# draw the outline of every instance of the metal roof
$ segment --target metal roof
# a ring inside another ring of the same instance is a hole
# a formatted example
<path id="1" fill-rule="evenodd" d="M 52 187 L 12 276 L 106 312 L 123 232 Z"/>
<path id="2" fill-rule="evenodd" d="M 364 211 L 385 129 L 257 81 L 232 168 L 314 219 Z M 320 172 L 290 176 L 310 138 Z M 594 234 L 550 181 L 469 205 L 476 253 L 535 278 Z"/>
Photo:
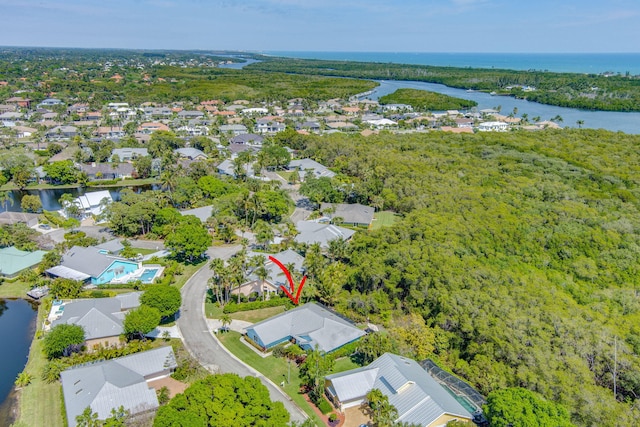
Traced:
<path id="1" fill-rule="evenodd" d="M 76 417 L 82 413 L 86 407 L 90 407 L 92 411 L 97 413 L 99 419 L 105 419 L 109 417 L 112 409 L 122 406 L 132 414 L 159 407 L 155 391 L 148 386 L 145 378 L 152 378 L 176 367 L 175 358 L 172 348 L 168 346 L 111 360 L 92 363 L 71 368 L 60 373 L 69 427 L 77 426 Z"/>
<path id="2" fill-rule="evenodd" d="M 388 397 L 389 401 L 398 411 L 398 421 L 424 426 L 428 426 L 444 414 L 469 419 L 473 416 L 414 360 L 389 353 L 385 353 L 365 368 L 359 368 L 325 377 L 330 382 L 340 401 L 354 400 L 360 397 L 364 399 L 367 393 L 374 388 L 378 389 Z M 375 372 L 375 380 L 371 382 L 371 376 Z"/>
<path id="3" fill-rule="evenodd" d="M 330 352 L 366 334 L 346 320 L 334 313 L 314 303 L 308 303 L 248 327 L 247 330 L 252 330 L 259 336 L 263 343 L 267 346 L 287 337 L 294 337 L 298 340 L 308 344 L 313 349 L 317 344 L 320 351 Z"/>
<path id="4" fill-rule="evenodd" d="M 338 239 L 347 240 L 352 237 L 355 231 L 350 229 L 329 224 L 318 223 L 313 221 L 299 221 L 296 225 L 299 233 L 294 240 L 299 243 L 306 243 L 308 244 L 319 243 L 322 248 L 328 248 L 330 240 Z"/>
<path id="5" fill-rule="evenodd" d="M 34 266 L 40 263 L 46 252 L 38 250 L 33 252 L 22 251 L 12 246 L 0 249 L 0 275 L 12 276 L 23 270 Z"/>

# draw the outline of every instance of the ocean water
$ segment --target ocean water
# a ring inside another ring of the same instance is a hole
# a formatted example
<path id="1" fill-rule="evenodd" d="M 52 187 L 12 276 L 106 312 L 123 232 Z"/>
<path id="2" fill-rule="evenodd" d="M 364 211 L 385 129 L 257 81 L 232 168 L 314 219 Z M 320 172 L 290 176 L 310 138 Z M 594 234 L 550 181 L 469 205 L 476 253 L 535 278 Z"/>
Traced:
<path id="1" fill-rule="evenodd" d="M 263 53 L 268 55 L 310 59 L 338 60 L 391 63 L 479 68 L 488 68 L 522 70 L 538 70 L 558 72 L 585 73 L 599 74 L 609 72 L 634 75 L 640 75 L 640 53 L 449 53 L 367 52 L 317 52 L 269 51 Z"/>

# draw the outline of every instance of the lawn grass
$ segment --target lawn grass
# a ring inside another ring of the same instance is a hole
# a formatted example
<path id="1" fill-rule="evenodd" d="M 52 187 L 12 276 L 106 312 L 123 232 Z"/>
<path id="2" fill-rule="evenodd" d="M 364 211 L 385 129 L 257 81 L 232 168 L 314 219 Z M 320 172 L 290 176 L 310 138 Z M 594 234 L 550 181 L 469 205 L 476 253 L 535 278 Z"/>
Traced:
<path id="1" fill-rule="evenodd" d="M 237 357 L 260 372 L 276 384 L 279 385 L 283 381 L 286 383 L 283 389 L 301 409 L 315 421 L 317 425 L 324 425 L 324 422 L 318 417 L 300 392 L 301 383 L 299 377 L 299 370 L 295 363 L 291 363 L 290 368 L 290 383 L 287 383 L 289 372 L 289 366 L 285 360 L 271 356 L 262 358 L 240 341 L 241 334 L 232 331 L 217 336 L 224 346 Z"/>
<path id="2" fill-rule="evenodd" d="M 236 312 L 229 315 L 231 319 L 246 321 L 252 323 L 256 323 L 281 313 L 285 311 L 285 305 L 281 306 L 271 307 L 247 311 Z M 205 302 L 205 314 L 207 318 L 218 319 L 223 315 L 223 308 L 216 303 Z"/>
<path id="3" fill-rule="evenodd" d="M 62 405 L 61 401 L 62 397 L 62 388 L 59 382 L 48 384 L 41 379 L 42 372 L 47 360 L 43 352 L 43 345 L 44 341 L 35 337 L 31 346 L 27 366 L 26 364 L 25 371 L 33 376 L 33 381 L 26 387 L 22 389 L 19 399 L 19 417 L 17 421 L 18 425 L 33 426 L 61 427 L 66 424 L 63 422 Z M 43 319 L 48 313 L 44 313 L 44 304 L 41 304 L 38 313 L 37 328 L 38 332 L 41 328 Z"/>
<path id="4" fill-rule="evenodd" d="M 361 367 L 362 366 L 354 362 L 353 362 L 349 356 L 337 359 L 334 363 L 334 367 L 331 371 L 331 374 L 333 374 Z"/>
<path id="5" fill-rule="evenodd" d="M 183 264 L 183 274 L 175 276 L 175 283 L 172 285 L 175 286 L 179 289 L 181 289 L 189 278 L 195 274 L 200 268 L 206 265 L 207 261 L 205 259 L 200 262 L 195 264 Z"/>
<path id="6" fill-rule="evenodd" d="M 277 171 L 276 173 L 288 182 L 289 182 L 289 179 L 293 172 L 283 171 Z"/>
<path id="7" fill-rule="evenodd" d="M 137 254 L 146 255 L 152 254 L 160 251 L 157 251 L 159 250 L 148 248 L 140 248 L 133 246 L 132 246 L 134 250 L 135 250 Z"/>
<path id="8" fill-rule="evenodd" d="M 31 286 L 29 283 L 18 280 L 13 281 L 9 281 L 5 280 L 0 286 L 0 298 L 26 298 L 26 292 L 30 290 Z"/>
<path id="9" fill-rule="evenodd" d="M 372 229 L 378 229 L 384 227 L 392 226 L 395 222 L 399 220 L 400 216 L 396 213 L 391 211 L 382 211 L 374 213 L 374 220 L 372 224 Z"/>

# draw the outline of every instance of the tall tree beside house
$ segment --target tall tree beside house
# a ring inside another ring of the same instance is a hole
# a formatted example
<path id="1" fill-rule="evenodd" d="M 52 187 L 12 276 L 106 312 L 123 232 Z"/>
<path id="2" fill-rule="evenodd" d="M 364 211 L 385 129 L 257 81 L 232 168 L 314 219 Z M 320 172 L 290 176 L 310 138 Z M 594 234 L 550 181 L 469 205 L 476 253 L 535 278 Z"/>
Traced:
<path id="1" fill-rule="evenodd" d="M 181 304 L 181 294 L 179 289 L 173 286 L 165 285 L 150 285 L 145 291 L 140 298 L 140 302 L 145 305 L 158 309 L 163 318 L 167 318 L 174 315 L 180 308 Z"/>
<path id="2" fill-rule="evenodd" d="M 334 363 L 334 357 L 330 354 L 323 354 L 316 345 L 315 349 L 307 354 L 307 357 L 300 367 L 299 375 L 303 385 L 309 390 L 309 395 L 312 400 L 316 402 L 323 398 L 324 392 L 324 377 L 333 369 Z"/>
<path id="3" fill-rule="evenodd" d="M 80 351 L 85 340 L 85 333 L 83 328 L 79 325 L 61 324 L 52 328 L 45 336 L 43 350 L 48 359 L 52 359 L 70 355 L 71 353 Z"/>
<path id="4" fill-rule="evenodd" d="M 159 325 L 161 318 L 161 314 L 158 309 L 144 305 L 141 306 L 127 313 L 125 316 L 123 324 L 124 332 L 128 337 L 133 339 L 144 338 L 145 335 L 150 332 Z"/>
<path id="5" fill-rule="evenodd" d="M 394 406 L 390 404 L 387 396 L 382 393 L 379 389 L 372 389 L 366 396 L 372 420 L 377 427 L 392 427 L 398 416 L 398 411 Z"/>

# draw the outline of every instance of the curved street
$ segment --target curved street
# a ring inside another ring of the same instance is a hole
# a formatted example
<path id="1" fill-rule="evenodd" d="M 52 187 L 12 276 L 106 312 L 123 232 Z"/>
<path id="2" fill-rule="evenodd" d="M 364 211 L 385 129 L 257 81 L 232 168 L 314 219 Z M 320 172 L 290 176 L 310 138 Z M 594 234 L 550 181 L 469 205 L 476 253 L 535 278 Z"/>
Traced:
<path id="1" fill-rule="evenodd" d="M 257 371 L 242 362 L 226 350 L 214 336 L 207 326 L 204 310 L 204 301 L 209 279 L 213 274 L 207 264 L 200 269 L 186 282 L 181 291 L 183 300 L 179 318 L 177 323 L 183 338 L 184 345 L 199 362 L 203 366 L 212 373 L 235 373 L 243 377 L 248 376 L 258 377 L 268 389 L 272 400 L 282 402 L 291 415 L 291 420 L 301 422 L 307 418 L 306 414 L 284 393 L 273 383 Z M 228 259 L 240 249 L 241 245 L 210 247 L 207 253 L 211 259 L 216 258 Z"/>

